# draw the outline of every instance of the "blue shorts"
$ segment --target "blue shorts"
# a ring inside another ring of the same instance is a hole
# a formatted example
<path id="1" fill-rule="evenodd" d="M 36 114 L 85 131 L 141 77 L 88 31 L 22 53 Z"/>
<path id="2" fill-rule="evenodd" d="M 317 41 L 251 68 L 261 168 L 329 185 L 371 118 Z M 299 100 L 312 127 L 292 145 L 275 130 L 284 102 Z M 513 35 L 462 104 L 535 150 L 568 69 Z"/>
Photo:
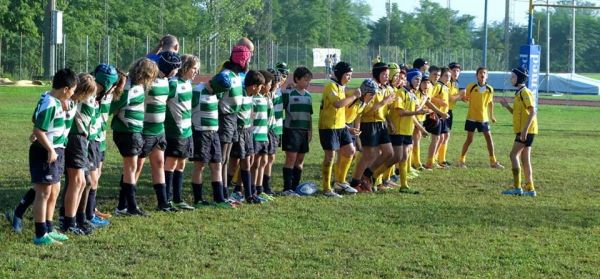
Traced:
<path id="1" fill-rule="evenodd" d="M 221 147 L 219 135 L 217 131 L 205 131 L 193 130 L 193 155 L 190 161 L 196 161 L 204 163 L 222 163 L 222 158 Z"/>
<path id="2" fill-rule="evenodd" d="M 476 121 L 466 120 L 465 125 L 465 131 L 471 132 L 475 132 L 476 129 L 477 131 L 478 132 L 489 132 L 490 130 L 489 122 L 478 122 Z"/>
<path id="3" fill-rule="evenodd" d="M 237 159 L 244 159 L 255 154 L 254 151 L 254 145 L 253 136 L 251 128 L 243 128 L 237 130 L 236 136 L 237 136 L 234 140 L 231 151 L 231 157 Z"/>
<path id="4" fill-rule="evenodd" d="M 94 171 L 98 168 L 100 161 L 100 149 L 100 142 L 93 140 L 89 141 L 88 148 L 88 154 L 87 152 L 88 158 L 88 163 L 87 170 L 90 171 Z"/>
<path id="5" fill-rule="evenodd" d="M 65 149 L 65 167 L 73 169 L 84 169 L 88 167 L 88 147 L 89 141 L 85 135 L 75 134 L 68 134 L 68 140 L 67 145 Z"/>
<path id="6" fill-rule="evenodd" d="M 449 117 L 446 122 L 446 124 L 448 128 L 448 130 L 451 130 L 453 125 L 453 111 L 451 110 L 450 109 L 448 113 Z"/>
<path id="7" fill-rule="evenodd" d="M 54 184 L 60 182 L 64 169 L 65 156 L 64 155 L 64 148 L 55 148 L 55 152 L 57 153 L 57 159 L 51 163 L 47 163 L 48 157 L 48 151 L 44 148 L 36 144 L 31 144 L 29 151 L 29 164 L 31 179 L 31 183 L 36 184 Z"/>
<path id="8" fill-rule="evenodd" d="M 522 133 L 517 133 L 516 135 L 515 142 L 518 142 L 523 144 L 527 147 L 531 147 L 533 143 L 535 136 L 535 134 L 527 134 L 527 137 L 525 141 L 524 142 L 520 140 L 520 134 Z"/>
<path id="9" fill-rule="evenodd" d="M 431 133 L 433 135 L 438 135 L 446 133 L 448 133 L 448 119 L 444 120 L 440 118 L 432 118 L 428 116 L 424 122 L 423 124 L 427 132 Z"/>
<path id="10" fill-rule="evenodd" d="M 390 135 L 391 142 L 393 146 L 401 146 L 412 145 L 413 143 L 412 136 L 402 135 Z"/>
<path id="11" fill-rule="evenodd" d="M 186 138 L 172 138 L 166 137 L 167 146 L 165 150 L 165 156 L 179 158 L 187 158 L 193 156 L 193 141 L 191 136 Z"/>
<path id="12" fill-rule="evenodd" d="M 282 140 L 282 147 L 283 151 L 289 152 L 300 153 L 308 153 L 309 151 L 308 134 L 308 130 L 301 129 L 287 128 L 284 127 L 283 131 Z"/>
<path id="13" fill-rule="evenodd" d="M 119 151 L 122 157 L 128 157 L 139 156 L 141 153 L 144 145 L 144 141 L 141 133 L 121 132 L 113 131 L 113 140 Z"/>
<path id="14" fill-rule="evenodd" d="M 391 142 L 389 134 L 385 122 L 366 122 L 361 124 L 361 129 L 360 127 L 361 132 L 360 136 L 361 144 L 367 147 L 376 147 L 380 145 L 389 143 Z"/>
<path id="15" fill-rule="evenodd" d="M 143 135 L 143 147 L 139 156 L 140 158 L 144 158 L 148 156 L 154 149 L 158 149 L 163 151 L 165 150 L 167 146 L 167 142 L 165 134 L 161 134 L 155 136 Z"/>
<path id="16" fill-rule="evenodd" d="M 268 143 L 269 141 L 267 152 L 268 155 L 272 155 L 276 154 L 277 148 L 278 147 L 280 143 L 280 139 L 273 130 L 269 130 L 268 135 Z"/>
<path id="17" fill-rule="evenodd" d="M 347 127 L 339 129 L 319 129 L 319 133 L 320 141 L 323 150 L 339 150 L 341 146 L 344 146 L 353 143 L 352 137 Z"/>

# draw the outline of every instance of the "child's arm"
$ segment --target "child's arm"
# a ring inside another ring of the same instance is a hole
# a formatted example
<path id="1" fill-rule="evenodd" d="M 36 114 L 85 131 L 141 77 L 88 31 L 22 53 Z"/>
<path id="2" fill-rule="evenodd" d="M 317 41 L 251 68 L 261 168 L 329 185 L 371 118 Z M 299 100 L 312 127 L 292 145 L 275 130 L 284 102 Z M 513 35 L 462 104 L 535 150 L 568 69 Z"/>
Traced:
<path id="1" fill-rule="evenodd" d="M 500 102 L 501 102 L 501 105 L 505 108 L 512 114 L 513 112 L 513 108 L 511 108 L 510 104 L 509 106 L 507 99 L 503 97 Z"/>
<path id="2" fill-rule="evenodd" d="M 536 116 L 536 112 L 533 106 L 528 106 L 527 109 L 529 113 L 526 124 L 524 125 L 523 129 L 520 134 L 520 138 L 522 142 L 525 142 L 526 141 L 529 128 L 531 125 L 535 116 Z"/>
<path id="3" fill-rule="evenodd" d="M 431 102 L 431 99 L 430 99 L 426 101 L 426 106 L 438 115 L 443 119 L 447 119 L 449 116 L 448 114 L 441 111 L 436 105 Z"/>
<path id="4" fill-rule="evenodd" d="M 48 154 L 48 156 L 47 163 L 51 163 L 55 161 L 57 159 L 57 155 L 52 145 L 46 135 L 44 131 L 38 128 L 34 128 L 33 130 L 33 134 L 36 138 L 39 143 L 47 150 Z"/>
<path id="5" fill-rule="evenodd" d="M 424 127 L 423 127 L 421 123 L 416 117 L 417 116 L 413 116 L 413 122 L 416 128 L 421 131 L 421 132 L 424 138 L 425 137 L 429 134 L 428 133 Z"/>
<path id="6" fill-rule="evenodd" d="M 387 104 L 391 103 L 394 99 L 394 97 L 391 93 L 390 95 L 387 95 L 383 100 L 379 102 L 374 104 L 370 109 L 370 110 L 363 113 L 367 114 L 376 111 Z"/>
<path id="7" fill-rule="evenodd" d="M 359 88 L 358 88 L 354 90 L 353 91 L 354 94 L 350 95 L 345 98 L 338 101 L 334 102 L 333 106 L 336 108 L 348 107 L 350 105 L 357 99 L 361 96 L 361 92 Z"/>
<path id="8" fill-rule="evenodd" d="M 496 119 L 494 113 L 494 104 L 493 100 L 488 103 L 488 115 L 492 123 L 496 123 Z"/>

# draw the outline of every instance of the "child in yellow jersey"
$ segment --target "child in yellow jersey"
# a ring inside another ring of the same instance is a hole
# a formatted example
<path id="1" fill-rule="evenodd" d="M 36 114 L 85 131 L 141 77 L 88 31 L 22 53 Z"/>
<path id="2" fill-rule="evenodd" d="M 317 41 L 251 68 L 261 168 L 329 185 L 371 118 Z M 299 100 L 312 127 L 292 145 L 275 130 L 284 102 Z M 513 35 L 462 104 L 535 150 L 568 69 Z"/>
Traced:
<path id="1" fill-rule="evenodd" d="M 433 167 L 442 168 L 444 167 L 437 164 L 434 165 L 434 156 L 439 153 L 445 153 L 445 149 L 438 148 L 440 147 L 444 148 L 446 146 L 439 146 L 444 142 L 448 134 L 447 120 L 449 116 L 448 113 L 449 108 L 448 89 L 447 84 L 450 79 L 450 70 L 445 67 L 440 70 L 441 76 L 434 88 L 430 97 L 426 104 L 428 108 L 432 109 L 435 113 L 431 113 L 424 122 L 424 125 L 427 130 L 432 136 L 431 143 L 428 152 L 428 160 L 424 168 L 432 171 Z"/>
<path id="2" fill-rule="evenodd" d="M 448 167 L 452 164 L 445 159 L 446 152 L 445 151 L 449 141 L 453 124 L 453 110 L 458 100 L 462 99 L 463 94 L 464 90 L 461 91 L 459 87 L 458 81 L 461 71 L 461 65 L 455 62 L 451 62 L 448 66 L 450 70 L 451 75 L 450 80 L 447 85 L 448 87 L 449 111 L 448 112 L 449 117 L 446 123 L 448 128 L 448 132 L 444 142 L 441 143 L 440 149 L 444 150 L 444 152 L 439 154 L 438 160 L 441 165 Z"/>
<path id="3" fill-rule="evenodd" d="M 512 70 L 511 82 L 518 89 L 515 95 L 512 109 L 507 101 L 503 99 L 502 104 L 513 116 L 513 130 L 516 136 L 510 156 L 511 160 L 514 182 L 513 188 L 503 191 L 502 194 L 509 195 L 521 195 L 535 197 L 537 194 L 534 187 L 531 162 L 531 147 L 535 136 L 538 132 L 537 115 L 532 94 L 530 90 L 525 85 L 528 77 L 526 69 L 520 67 Z M 522 162 L 526 182 L 524 191 L 521 187 L 520 166 L 519 156 Z"/>
<path id="4" fill-rule="evenodd" d="M 473 140 L 475 130 L 482 132 L 486 141 L 489 157 L 491 167 L 501 169 L 504 167 L 496 160 L 493 141 L 490 129 L 489 121 L 496 123 L 493 108 L 493 96 L 494 90 L 491 86 L 487 84 L 488 72 L 486 67 L 479 67 L 476 72 L 478 82 L 467 85 L 464 100 L 469 103 L 467 118 L 465 124 L 465 131 L 467 131 L 467 137 L 464 143 L 458 165 L 461 168 L 466 168 L 465 162 L 468 149 Z"/>
<path id="5" fill-rule="evenodd" d="M 413 147 L 411 151 L 411 161 L 412 167 L 416 170 L 421 171 L 425 169 L 421 163 L 420 141 L 421 142 L 422 137 L 426 137 L 430 134 L 424 129 L 414 129 L 412 137 L 413 141 Z M 433 87 L 430 80 L 431 76 L 432 75 L 426 74 L 422 77 L 422 81 L 419 86 L 419 90 L 415 94 L 417 98 L 417 108 L 424 108 L 426 104 L 429 99 L 429 95 L 428 93 L 431 89 Z M 423 127 L 423 123 L 426 118 L 426 115 L 417 115 L 416 118 L 421 127 Z"/>
<path id="6" fill-rule="evenodd" d="M 360 97 L 360 90 L 355 91 L 354 94 L 346 95 L 345 88 L 351 78 L 353 71 L 349 63 L 344 62 L 340 62 L 334 66 L 333 72 L 334 76 L 325 86 L 322 97 L 319 120 L 319 134 L 320 142 L 325 154 L 322 164 L 322 179 L 323 194 L 328 197 L 337 198 L 343 197 L 331 189 L 331 179 L 333 164 L 333 160 L 336 153 L 339 149 L 339 155 L 344 158 L 344 164 L 348 158 L 352 158 L 355 152 L 355 148 L 352 139 L 352 135 L 350 131 L 346 126 L 346 108 Z M 343 189 L 346 193 L 357 193 L 356 189 L 352 188 L 348 183 L 342 182 L 337 182 L 336 186 Z M 338 169 L 337 172 L 343 172 L 343 170 Z"/>
<path id="7" fill-rule="evenodd" d="M 393 154 L 393 150 L 391 144 L 387 127 L 387 105 L 394 101 L 394 96 L 391 89 L 388 85 L 389 73 L 388 65 L 384 63 L 375 63 L 372 70 L 373 79 L 377 84 L 379 89 L 373 98 L 373 102 L 369 103 L 361 116 L 360 133 L 360 140 L 364 150 L 363 155 L 358 163 L 351 182 L 351 186 L 355 188 L 360 192 L 372 192 L 372 187 L 374 174 L 372 170 L 376 169 L 382 164 L 390 159 Z"/>

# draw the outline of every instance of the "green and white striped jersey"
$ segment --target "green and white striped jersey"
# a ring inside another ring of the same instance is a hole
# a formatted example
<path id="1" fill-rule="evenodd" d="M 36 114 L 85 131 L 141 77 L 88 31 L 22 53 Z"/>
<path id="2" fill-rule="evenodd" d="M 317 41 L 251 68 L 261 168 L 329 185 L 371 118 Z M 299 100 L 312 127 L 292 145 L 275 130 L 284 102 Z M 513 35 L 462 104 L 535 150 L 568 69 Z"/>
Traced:
<path id="1" fill-rule="evenodd" d="M 40 98 L 34 111 L 32 119 L 34 123 L 34 128 L 44 131 L 47 138 L 54 148 L 64 148 L 66 140 L 65 133 L 65 113 L 63 110 L 60 100 L 52 96 L 49 92 L 45 92 Z M 32 144 L 37 144 L 38 146 L 42 146 L 37 140 Z"/>
<path id="2" fill-rule="evenodd" d="M 215 94 L 210 95 L 205 88 L 205 84 L 201 83 L 194 87 L 192 101 L 192 122 L 194 130 L 203 131 L 218 131 L 218 112 L 219 100 Z"/>
<path id="3" fill-rule="evenodd" d="M 304 89 L 302 93 L 297 91 L 298 90 L 294 89 L 289 93 L 281 95 L 283 100 L 283 105 L 285 112 L 284 127 L 286 128 L 310 130 L 312 129 L 312 117 L 313 111 L 311 94 Z"/>
<path id="4" fill-rule="evenodd" d="M 64 123 L 65 121 L 65 128 L 64 132 L 65 142 L 65 148 L 68 142 L 68 136 L 73 126 L 76 115 L 77 109 L 77 104 L 72 100 L 70 99 L 66 101 L 67 103 L 67 109 L 68 110 L 64 111 L 65 118 Z"/>
<path id="5" fill-rule="evenodd" d="M 274 116 L 274 121 L 270 127 L 270 129 L 274 131 L 276 135 L 281 135 L 283 131 L 283 120 L 284 116 L 283 107 L 282 93 L 281 88 L 279 88 L 274 92 L 272 104 L 273 102 Z"/>
<path id="6" fill-rule="evenodd" d="M 187 81 L 180 79 L 174 79 L 169 82 L 170 92 L 167 102 L 168 109 L 167 110 L 165 122 L 165 127 L 166 135 L 171 138 L 186 138 L 192 135 L 191 121 L 192 113 L 192 86 L 191 81 Z"/>
<path id="7" fill-rule="evenodd" d="M 107 147 L 106 139 L 106 135 L 108 128 L 108 123 L 111 103 L 114 95 L 112 94 L 106 94 L 100 101 L 99 107 L 100 115 L 99 113 L 100 119 L 100 129 L 97 136 L 96 141 L 100 141 L 100 152 L 105 151 Z"/>
<path id="8" fill-rule="evenodd" d="M 95 115 L 94 105 L 96 96 L 94 95 L 87 99 L 77 103 L 77 110 L 75 115 L 75 119 L 72 127 L 69 133 L 72 134 L 77 134 L 82 135 L 86 137 L 86 139 L 89 134 L 91 124 L 92 126 L 92 121 Z"/>
<path id="9" fill-rule="evenodd" d="M 252 115 L 253 123 L 253 138 L 255 141 L 262 142 L 268 141 L 269 115 L 269 101 L 268 97 L 258 94 L 253 97 L 253 111 Z"/>
<path id="10" fill-rule="evenodd" d="M 243 78 L 239 75 L 232 71 L 225 69 L 214 77 L 211 81 L 211 85 L 213 88 L 214 92 L 220 100 L 219 104 L 220 112 L 227 114 L 236 113 L 240 111 L 244 96 L 243 83 Z"/>
<path id="11" fill-rule="evenodd" d="M 252 122 L 253 102 L 253 97 L 251 96 L 244 96 L 242 99 L 242 103 L 240 107 L 240 111 L 237 114 L 237 120 L 238 128 L 242 128 L 244 129 L 249 128 L 252 126 Z"/>
<path id="12" fill-rule="evenodd" d="M 145 109 L 143 130 L 142 132 L 144 135 L 153 136 L 159 135 L 165 133 L 164 127 L 164 123 L 166 115 L 167 105 L 167 99 L 169 95 L 169 82 L 167 78 L 157 78 L 153 83 L 151 88 L 148 93 L 148 95 L 145 99 Z"/>
<path id="13" fill-rule="evenodd" d="M 141 133 L 143 129 L 145 96 L 144 86 L 140 85 L 131 85 L 129 81 L 128 81 L 121 96 L 118 100 L 113 99 L 109 112 L 115 114 L 112 121 L 111 126 L 112 130 L 118 132 L 122 132 Z"/>
<path id="14" fill-rule="evenodd" d="M 93 115 L 88 136 L 88 140 L 96 140 L 100 131 L 101 125 L 100 120 L 100 116 L 99 103 L 96 101 L 94 101 L 93 110 L 94 108 L 94 115 Z"/>

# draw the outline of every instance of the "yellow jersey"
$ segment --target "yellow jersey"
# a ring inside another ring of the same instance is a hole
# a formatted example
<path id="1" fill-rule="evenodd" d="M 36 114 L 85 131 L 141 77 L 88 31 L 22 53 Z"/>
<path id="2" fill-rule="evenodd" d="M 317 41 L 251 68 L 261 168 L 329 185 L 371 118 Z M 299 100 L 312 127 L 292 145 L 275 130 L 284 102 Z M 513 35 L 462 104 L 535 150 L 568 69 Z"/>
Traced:
<path id="1" fill-rule="evenodd" d="M 451 97 L 455 96 L 459 94 L 460 90 L 459 86 L 458 81 L 450 81 L 448 86 L 449 90 L 449 97 Z M 449 105 L 449 110 L 453 110 L 457 102 L 457 100 L 451 101 L 453 100 L 450 100 Z"/>
<path id="2" fill-rule="evenodd" d="M 434 99 L 440 99 L 444 101 L 447 104 L 449 103 L 449 89 L 446 85 L 441 82 L 438 82 L 435 86 L 432 93 L 431 98 Z M 438 109 L 442 112 L 446 113 L 450 110 L 448 105 L 442 105 L 443 106 L 438 106 Z"/>
<path id="3" fill-rule="evenodd" d="M 361 115 L 364 110 L 365 106 L 363 102 L 359 100 L 355 100 L 350 106 L 346 107 L 345 113 L 346 123 L 350 124 L 354 122 L 359 115 Z"/>
<path id="4" fill-rule="evenodd" d="M 395 93 L 396 95 L 395 101 L 390 105 L 390 119 L 395 131 L 392 135 L 400 135 L 409 136 L 413 134 L 414 128 L 413 115 L 407 116 L 401 116 L 399 110 L 410 112 L 415 111 L 417 107 L 418 98 L 414 93 L 402 88 L 400 89 L 396 89 Z"/>
<path id="5" fill-rule="evenodd" d="M 530 114 L 528 108 L 533 107 L 535 110 L 533 97 L 531 91 L 525 86 L 515 93 L 513 111 L 513 129 L 514 133 L 520 133 L 523 129 L 523 127 L 527 124 L 527 120 Z M 538 132 L 537 117 L 534 117 L 528 131 L 529 134 L 537 134 Z"/>
<path id="6" fill-rule="evenodd" d="M 424 93 L 420 91 L 422 90 L 418 90 L 415 95 L 416 95 L 417 99 L 416 107 L 419 108 L 425 108 L 425 104 L 429 97 L 429 95 L 428 93 L 432 91 L 430 87 L 430 90 L 427 90 L 429 91 Z M 426 115 L 422 114 L 416 116 L 418 121 L 422 122 L 425 121 Z"/>
<path id="7" fill-rule="evenodd" d="M 493 100 L 493 95 L 494 91 L 493 87 L 487 84 L 482 86 L 475 82 L 476 83 L 470 83 L 466 88 L 466 95 L 468 99 L 468 109 L 467 120 L 479 122 L 488 122 L 489 120 L 488 106 Z"/>
<path id="8" fill-rule="evenodd" d="M 340 129 L 345 127 L 346 121 L 346 107 L 337 108 L 333 105 L 337 102 L 346 98 L 345 91 L 345 87 L 341 85 L 336 82 L 331 80 L 325 86 L 322 94 L 322 98 L 320 111 L 319 122 L 319 129 Z"/>
<path id="9" fill-rule="evenodd" d="M 387 105 L 385 105 L 376 110 L 372 111 L 371 109 L 374 105 L 383 101 L 388 95 L 393 94 L 391 87 L 387 86 L 379 89 L 373 97 L 371 101 L 364 109 L 364 111 L 361 117 L 361 123 L 378 122 L 385 122 L 387 114 Z"/>

